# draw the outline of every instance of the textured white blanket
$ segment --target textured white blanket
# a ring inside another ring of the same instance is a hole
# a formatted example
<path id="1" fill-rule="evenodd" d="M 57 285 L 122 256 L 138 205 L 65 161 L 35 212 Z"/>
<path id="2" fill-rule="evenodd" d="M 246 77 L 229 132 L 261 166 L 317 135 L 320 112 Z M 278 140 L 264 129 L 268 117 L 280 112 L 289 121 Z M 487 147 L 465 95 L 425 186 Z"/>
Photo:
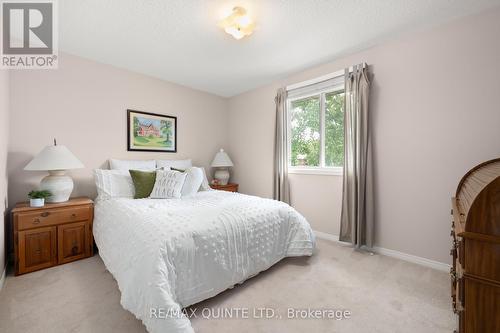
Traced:
<path id="1" fill-rule="evenodd" d="M 182 308 L 213 296 L 265 270 L 283 258 L 289 256 L 310 256 L 314 247 L 314 237 L 308 222 L 290 206 L 277 201 L 239 194 L 219 191 L 206 191 L 189 198 L 175 199 L 135 199 L 118 198 L 98 201 L 96 205 L 93 231 L 99 253 L 107 268 L 117 280 L 121 295 L 121 305 L 143 321 L 150 333 L 193 332 L 190 322 L 181 312 Z M 155 311 L 162 311 L 162 319 L 154 315 Z"/>

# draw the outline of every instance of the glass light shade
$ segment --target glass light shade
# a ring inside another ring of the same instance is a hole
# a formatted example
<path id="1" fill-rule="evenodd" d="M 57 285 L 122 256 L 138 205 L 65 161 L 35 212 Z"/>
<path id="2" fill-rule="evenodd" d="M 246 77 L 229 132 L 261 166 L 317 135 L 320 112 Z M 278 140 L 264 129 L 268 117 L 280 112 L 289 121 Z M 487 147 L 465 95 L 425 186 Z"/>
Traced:
<path id="1" fill-rule="evenodd" d="M 84 166 L 81 161 L 72 154 L 69 149 L 64 146 L 60 145 L 51 145 L 46 147 L 40 152 L 25 166 L 24 170 L 42 171 L 51 170 L 65 170 L 72 169 L 83 168 Z"/>
<path id="2" fill-rule="evenodd" d="M 233 165 L 232 161 L 231 160 L 227 154 L 223 149 L 220 149 L 220 150 L 215 156 L 213 161 L 212 162 L 211 166 L 214 167 L 232 167 Z"/>
<path id="3" fill-rule="evenodd" d="M 229 27 L 227 27 L 225 28 L 225 32 L 231 35 L 236 39 L 238 40 L 244 37 L 245 35 L 239 30 L 233 26 Z"/>
<path id="4" fill-rule="evenodd" d="M 241 7 L 234 7 L 231 14 L 219 22 L 219 26 L 223 28 L 225 32 L 231 35 L 238 40 L 244 37 L 249 35 L 253 33 L 254 27 L 254 23 L 248 15 L 245 9 Z"/>

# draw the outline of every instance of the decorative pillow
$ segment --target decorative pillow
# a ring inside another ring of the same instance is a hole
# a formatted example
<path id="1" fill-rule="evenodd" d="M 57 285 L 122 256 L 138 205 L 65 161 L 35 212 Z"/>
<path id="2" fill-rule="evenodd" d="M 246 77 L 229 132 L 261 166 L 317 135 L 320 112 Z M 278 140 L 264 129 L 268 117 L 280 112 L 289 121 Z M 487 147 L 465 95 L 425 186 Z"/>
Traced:
<path id="1" fill-rule="evenodd" d="M 120 170 L 114 170 L 94 169 L 94 176 L 98 194 L 98 199 L 107 199 L 117 197 L 122 197 L 133 198 L 135 193 L 134 183 L 133 185 L 132 179 L 128 171 Z"/>
<path id="2" fill-rule="evenodd" d="M 171 170 L 183 172 L 187 172 L 186 180 L 182 190 L 182 197 L 192 195 L 198 192 L 198 191 L 202 191 L 211 190 L 208 180 L 206 176 L 205 169 L 202 167 L 196 167 L 188 168 L 187 170 L 183 169 L 173 168 L 172 166 Z M 198 186 L 198 178 L 200 182 Z"/>
<path id="3" fill-rule="evenodd" d="M 187 172 L 182 172 L 170 170 L 156 170 L 156 180 L 153 189 L 151 193 L 150 198 L 180 198 L 182 194 L 182 188 L 187 176 Z"/>
<path id="4" fill-rule="evenodd" d="M 205 168 L 203 167 L 201 167 L 203 174 L 203 180 L 200 189 L 200 191 L 205 191 L 212 190 L 212 189 L 209 184 L 209 182 L 206 175 Z"/>
<path id="5" fill-rule="evenodd" d="M 204 179 L 204 174 L 201 168 L 195 167 L 191 167 L 186 170 L 186 179 L 182 188 L 182 197 L 189 196 L 196 194 L 200 189 L 200 187 Z"/>
<path id="6" fill-rule="evenodd" d="M 156 176 L 156 171 L 149 171 L 129 170 L 130 175 L 133 181 L 135 189 L 135 193 L 134 198 L 136 199 L 145 198 L 149 197 L 152 191 L 155 184 Z"/>
<path id="7" fill-rule="evenodd" d="M 185 170 L 191 167 L 192 167 L 192 163 L 191 159 L 187 159 L 183 160 L 157 160 L 156 163 L 156 167 L 159 168 L 166 168 L 164 169 L 172 168 L 181 169 Z"/>
<path id="8" fill-rule="evenodd" d="M 110 165 L 110 169 L 115 170 L 155 170 L 156 168 L 156 161 L 154 160 L 128 160 L 110 159 L 109 162 Z"/>

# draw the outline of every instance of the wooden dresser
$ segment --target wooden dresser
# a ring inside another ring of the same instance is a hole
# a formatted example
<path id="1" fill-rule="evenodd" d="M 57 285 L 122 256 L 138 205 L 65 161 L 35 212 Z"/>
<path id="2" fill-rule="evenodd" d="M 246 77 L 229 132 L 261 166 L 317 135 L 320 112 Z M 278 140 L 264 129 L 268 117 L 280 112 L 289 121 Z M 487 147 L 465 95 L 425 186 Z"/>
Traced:
<path id="1" fill-rule="evenodd" d="M 93 220 L 93 201 L 87 198 L 73 198 L 66 202 L 49 204 L 39 208 L 29 207 L 29 203 L 18 203 L 11 212 L 13 224 L 15 259 L 15 274 L 18 275 L 73 261 L 92 256 L 93 250 L 92 224 Z"/>
<path id="2" fill-rule="evenodd" d="M 453 243 L 451 253 L 453 260 L 453 265 L 451 269 L 451 287 L 453 310 L 458 316 L 458 328 L 457 333 L 500 333 L 500 158 L 480 164 L 468 172 L 459 183 L 455 196 L 452 200 L 452 214 L 453 218 L 451 235 Z"/>

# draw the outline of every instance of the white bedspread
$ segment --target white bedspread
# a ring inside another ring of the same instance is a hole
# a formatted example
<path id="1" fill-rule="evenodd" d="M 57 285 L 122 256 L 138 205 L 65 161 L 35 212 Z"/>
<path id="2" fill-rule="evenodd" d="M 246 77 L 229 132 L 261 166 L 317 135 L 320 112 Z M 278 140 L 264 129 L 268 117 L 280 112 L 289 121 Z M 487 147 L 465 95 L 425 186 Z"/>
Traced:
<path id="1" fill-rule="evenodd" d="M 306 219 L 288 205 L 277 201 L 234 193 L 218 191 L 204 191 L 190 198 L 174 199 L 135 199 L 118 198 L 98 201 L 95 206 L 95 214 L 93 230 L 99 253 L 107 268 L 117 280 L 121 295 L 121 305 L 143 321 L 150 333 L 193 332 L 190 322 L 181 312 L 182 308 L 213 296 L 265 270 L 283 258 L 289 256 L 311 256 L 314 246 L 314 236 Z M 160 319 L 151 316 L 151 308 L 167 312 L 166 318 Z"/>

